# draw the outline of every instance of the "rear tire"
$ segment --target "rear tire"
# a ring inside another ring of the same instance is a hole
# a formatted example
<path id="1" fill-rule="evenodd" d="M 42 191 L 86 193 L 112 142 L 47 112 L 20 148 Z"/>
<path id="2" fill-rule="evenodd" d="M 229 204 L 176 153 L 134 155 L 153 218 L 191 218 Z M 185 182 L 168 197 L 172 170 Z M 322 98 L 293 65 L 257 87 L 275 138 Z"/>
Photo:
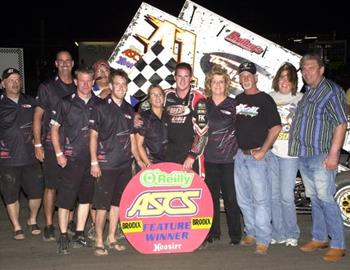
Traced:
<path id="1" fill-rule="evenodd" d="M 348 179 L 343 179 L 337 183 L 337 190 L 335 194 L 335 199 L 340 209 L 342 218 L 343 219 L 343 223 L 346 227 L 350 228 L 350 178 L 346 178 Z"/>

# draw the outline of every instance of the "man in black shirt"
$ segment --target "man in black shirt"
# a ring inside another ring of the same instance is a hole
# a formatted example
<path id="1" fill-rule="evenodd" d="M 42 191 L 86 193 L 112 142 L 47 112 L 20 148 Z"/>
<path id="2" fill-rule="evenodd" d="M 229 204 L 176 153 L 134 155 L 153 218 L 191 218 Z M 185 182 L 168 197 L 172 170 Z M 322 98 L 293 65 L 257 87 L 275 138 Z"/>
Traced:
<path id="1" fill-rule="evenodd" d="M 97 209 L 96 214 L 96 234 L 95 255 L 100 256 L 109 255 L 103 244 L 103 231 L 105 223 L 107 210 L 109 210 L 109 228 L 107 240 L 107 244 L 110 249 L 114 249 L 120 251 L 125 249 L 125 246 L 119 244 L 115 238 L 115 234 L 119 217 L 119 207 L 121 196 L 131 177 L 132 154 L 141 168 L 145 166 L 140 160 L 136 145 L 133 124 L 134 113 L 133 109 L 124 99 L 127 89 L 128 78 L 126 73 L 119 69 L 111 73 L 110 80 L 110 87 L 112 91 L 111 95 L 97 105 L 92 115 L 90 122 L 90 142 L 91 164 L 91 173 L 96 179 L 95 190 L 93 200 L 93 208 Z"/>
<path id="2" fill-rule="evenodd" d="M 277 107 L 274 101 L 268 94 L 260 91 L 257 87 L 256 65 L 251 62 L 244 62 L 239 67 L 239 75 L 240 83 L 244 91 L 236 97 L 236 123 L 237 139 L 239 148 L 236 157 L 234 174 L 237 200 L 243 214 L 246 236 L 241 241 L 241 245 L 252 245 L 256 244 L 255 254 L 262 255 L 266 255 L 272 236 L 271 213 L 271 184 L 268 173 L 268 162 L 270 154 L 270 150 L 281 129 L 281 122 Z"/>
<path id="3" fill-rule="evenodd" d="M 201 174 L 204 172 L 200 156 L 201 157 L 205 144 L 205 139 L 201 136 L 196 135 L 201 132 L 200 127 L 204 127 L 207 123 L 202 123 L 201 119 L 197 119 L 195 128 L 192 119 L 195 115 L 195 112 L 198 102 L 204 98 L 201 92 L 191 89 L 191 81 L 193 73 L 192 68 L 188 63 L 178 63 L 175 70 L 176 89 L 169 89 L 165 91 L 165 108 L 169 117 L 168 124 L 168 143 L 166 153 L 165 161 L 174 162 L 183 164 L 184 169 L 193 169 Z"/>
<path id="4" fill-rule="evenodd" d="M 59 182 L 60 168 L 57 164 L 52 145 L 50 128 L 49 123 L 52 110 L 63 97 L 71 94 L 75 91 L 76 87 L 73 81 L 72 70 L 74 63 L 70 53 L 66 51 L 61 51 L 57 53 L 55 64 L 58 70 L 57 76 L 49 79 L 40 84 L 36 98 L 38 103 L 34 114 L 33 129 L 34 137 L 35 155 L 37 159 L 43 162 L 43 168 L 45 183 L 45 187 L 43 200 L 46 228 L 45 226 L 43 237 L 44 241 L 55 241 L 55 236 L 53 222 L 53 216 L 55 209 L 55 204 L 56 192 Z"/>
<path id="5" fill-rule="evenodd" d="M 36 222 L 38 211 L 40 206 L 43 189 L 43 180 L 40 165 L 34 157 L 34 152 L 32 130 L 33 111 L 35 106 L 35 100 L 29 96 L 21 94 L 22 78 L 18 70 L 13 68 L 9 68 L 3 71 L 2 80 L 2 85 L 4 88 L 4 92 L 0 97 L 0 191 L 5 202 L 9 217 L 13 225 L 15 241 L 24 239 L 24 234 L 19 221 L 20 204 L 18 199 L 21 187 L 28 197 L 29 201 L 30 216 L 27 222 L 28 227 L 33 235 L 37 235 L 41 233 L 40 229 Z"/>
<path id="6" fill-rule="evenodd" d="M 202 133 L 207 130 L 201 130 L 206 127 L 205 115 L 197 112 L 197 106 L 199 101 L 204 99 L 203 95 L 200 91 L 192 89 L 191 84 L 193 73 L 191 65 L 184 62 L 179 62 L 175 68 L 175 75 L 176 87 L 165 90 L 165 99 L 164 104 L 167 114 L 168 142 L 164 161 L 182 164 L 185 170 L 193 169 L 202 176 L 204 176 L 204 160 L 202 155 L 206 140 Z M 139 129 L 142 124 L 141 118 L 137 117 L 135 123 L 135 127 Z M 144 109 L 148 109 L 146 105 Z M 196 117 L 196 121 L 192 120 Z"/>
<path id="7" fill-rule="evenodd" d="M 67 231 L 69 214 L 69 210 L 73 209 L 76 199 L 78 198 L 79 206 L 77 212 L 77 226 L 75 235 L 73 237 L 73 247 L 91 246 L 84 234 L 85 225 L 93 195 L 93 179 L 90 174 L 89 137 L 89 132 L 88 125 L 91 113 L 95 105 L 101 100 L 92 93 L 92 87 L 94 74 L 92 70 L 84 69 L 78 69 L 75 73 L 76 77 L 75 82 L 77 86 L 77 92 L 62 99 L 57 105 L 53 112 L 52 118 L 50 122 L 51 128 L 52 141 L 58 165 L 63 168 L 61 176 L 63 176 L 59 184 L 58 189 L 56 205 L 58 206 L 58 220 L 61 233 L 58 245 L 58 254 L 68 254 L 68 242 Z"/>

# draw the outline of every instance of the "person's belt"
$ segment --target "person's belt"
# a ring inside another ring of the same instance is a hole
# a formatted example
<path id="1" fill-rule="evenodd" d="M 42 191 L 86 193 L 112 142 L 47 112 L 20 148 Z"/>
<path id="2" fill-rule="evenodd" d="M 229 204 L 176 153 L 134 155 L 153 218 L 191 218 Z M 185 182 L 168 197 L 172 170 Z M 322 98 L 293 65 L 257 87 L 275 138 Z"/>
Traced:
<path id="1" fill-rule="evenodd" d="M 243 154 L 247 155 L 251 155 L 253 150 L 259 150 L 260 148 L 259 146 L 258 148 L 250 149 L 245 149 L 247 150 L 241 149 L 241 150 Z"/>

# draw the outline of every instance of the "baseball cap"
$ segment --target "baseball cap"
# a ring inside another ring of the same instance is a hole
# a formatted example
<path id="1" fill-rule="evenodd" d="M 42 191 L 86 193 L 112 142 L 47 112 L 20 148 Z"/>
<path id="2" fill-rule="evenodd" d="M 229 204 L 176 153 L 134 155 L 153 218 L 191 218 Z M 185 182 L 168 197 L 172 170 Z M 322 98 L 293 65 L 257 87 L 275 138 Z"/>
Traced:
<path id="1" fill-rule="evenodd" d="M 21 76 L 20 72 L 17 69 L 13 68 L 8 68 L 4 70 L 2 74 L 2 80 L 6 79 L 13 74 L 17 74 Z"/>
<path id="2" fill-rule="evenodd" d="M 256 72 L 256 67 L 254 63 L 250 62 L 246 61 L 248 62 L 244 62 L 239 66 L 238 71 L 239 74 L 245 71 L 252 73 L 250 74 L 255 74 Z"/>
<path id="3" fill-rule="evenodd" d="M 109 64 L 106 60 L 100 59 L 101 60 L 97 60 L 92 66 L 92 68 L 96 74 L 97 69 L 102 65 L 108 68 L 109 69 L 110 69 L 110 65 Z"/>

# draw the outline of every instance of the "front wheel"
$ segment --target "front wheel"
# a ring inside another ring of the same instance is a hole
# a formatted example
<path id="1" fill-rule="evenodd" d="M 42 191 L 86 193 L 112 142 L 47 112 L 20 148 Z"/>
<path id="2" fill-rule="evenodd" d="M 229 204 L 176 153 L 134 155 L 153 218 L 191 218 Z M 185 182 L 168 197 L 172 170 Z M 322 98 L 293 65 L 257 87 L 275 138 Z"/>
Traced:
<path id="1" fill-rule="evenodd" d="M 342 180 L 337 186 L 337 190 L 335 194 L 335 199 L 340 209 L 343 221 L 343 223 L 345 226 L 350 228 L 350 180 L 349 178 L 347 179 L 342 179 Z"/>

